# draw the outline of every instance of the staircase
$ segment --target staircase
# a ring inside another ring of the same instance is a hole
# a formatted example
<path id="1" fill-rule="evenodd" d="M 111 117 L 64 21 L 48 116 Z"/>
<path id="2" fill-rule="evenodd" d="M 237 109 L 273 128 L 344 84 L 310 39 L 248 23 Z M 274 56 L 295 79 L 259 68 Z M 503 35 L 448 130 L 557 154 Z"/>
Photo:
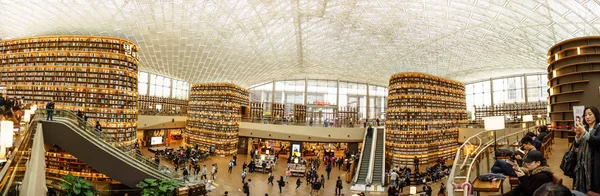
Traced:
<path id="1" fill-rule="evenodd" d="M 384 161 L 384 147 L 385 143 L 384 132 L 385 132 L 384 128 L 377 128 L 376 133 L 375 154 L 373 170 L 373 176 L 372 183 L 375 184 L 382 185 L 384 184 L 383 179 Z"/>
<path id="2" fill-rule="evenodd" d="M 362 149 L 362 151 L 360 159 L 360 168 L 359 168 L 357 181 L 354 183 L 361 184 L 366 184 L 366 180 L 368 176 L 369 167 L 369 163 L 371 155 L 372 143 L 372 138 L 369 137 L 365 135 L 364 142 L 364 146 Z"/>

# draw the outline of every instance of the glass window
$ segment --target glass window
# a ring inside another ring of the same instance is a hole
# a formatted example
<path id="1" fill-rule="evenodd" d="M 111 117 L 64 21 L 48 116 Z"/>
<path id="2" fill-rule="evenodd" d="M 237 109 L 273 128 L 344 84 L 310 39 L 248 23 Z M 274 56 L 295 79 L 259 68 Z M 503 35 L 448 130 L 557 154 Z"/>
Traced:
<path id="1" fill-rule="evenodd" d="M 139 82 L 146 83 L 148 82 L 148 73 L 144 72 L 139 72 L 138 79 Z"/>

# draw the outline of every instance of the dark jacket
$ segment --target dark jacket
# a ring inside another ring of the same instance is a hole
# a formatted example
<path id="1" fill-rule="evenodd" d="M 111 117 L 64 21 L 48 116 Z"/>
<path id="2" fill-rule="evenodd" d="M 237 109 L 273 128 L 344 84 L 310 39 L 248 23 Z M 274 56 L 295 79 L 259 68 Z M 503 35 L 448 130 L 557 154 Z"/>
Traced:
<path id="1" fill-rule="evenodd" d="M 538 137 L 540 141 L 543 142 L 544 142 L 544 138 L 549 134 L 546 132 L 540 132 L 542 133 L 538 134 L 537 139 Z"/>
<path id="2" fill-rule="evenodd" d="M 600 160 L 600 145 L 600 122 L 597 122 L 595 126 L 597 126 L 595 134 L 593 135 L 589 132 L 592 128 L 588 126 L 585 127 L 586 131 L 588 131 L 589 137 L 587 140 L 587 145 L 590 151 L 591 159 L 591 168 L 587 168 L 592 172 L 591 174 L 591 188 L 588 188 L 588 191 L 600 192 Z M 580 143 L 574 142 L 574 147 L 578 148 Z"/>
<path id="3" fill-rule="evenodd" d="M 546 183 L 552 182 L 553 176 L 552 172 L 549 166 L 541 166 L 531 171 L 529 175 L 524 175 L 526 176 L 519 177 L 519 185 L 514 189 L 503 195 L 516 196 L 531 196 L 541 186 Z M 526 174 L 529 172 L 524 170 Z"/>

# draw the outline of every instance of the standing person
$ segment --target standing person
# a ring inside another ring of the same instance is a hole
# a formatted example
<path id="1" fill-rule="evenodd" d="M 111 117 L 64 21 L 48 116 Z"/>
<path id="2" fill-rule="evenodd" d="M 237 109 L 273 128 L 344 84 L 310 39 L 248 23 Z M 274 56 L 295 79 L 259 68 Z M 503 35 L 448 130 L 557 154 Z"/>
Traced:
<path id="1" fill-rule="evenodd" d="M 203 168 L 201 172 L 201 180 L 207 180 L 207 170 L 206 165 L 203 165 Z"/>
<path id="2" fill-rule="evenodd" d="M 231 174 L 232 173 L 232 169 L 234 165 L 234 160 L 231 160 L 228 164 L 228 172 Z"/>
<path id="3" fill-rule="evenodd" d="M 371 125 L 369 125 L 367 129 L 367 136 L 368 138 L 372 138 L 373 133 L 373 129 Z"/>
<path id="4" fill-rule="evenodd" d="M 273 187 L 274 184 L 273 183 L 274 177 L 272 173 L 273 172 L 270 172 L 268 178 L 268 183 L 266 184 L 271 184 Z"/>
<path id="5" fill-rule="evenodd" d="M 263 161 L 261 165 L 262 169 L 262 173 L 265 174 L 267 169 L 267 165 L 266 161 Z"/>
<path id="6" fill-rule="evenodd" d="M 322 173 L 320 182 L 322 186 L 323 189 L 324 187 L 325 179 L 323 174 Z"/>
<path id="7" fill-rule="evenodd" d="M 245 177 L 246 179 L 247 174 L 245 170 L 242 170 L 241 176 L 242 180 L 242 183 L 246 182 L 245 181 Z"/>
<path id="8" fill-rule="evenodd" d="M 419 160 L 417 156 L 415 156 L 413 162 L 414 160 L 414 163 L 415 173 L 419 171 Z"/>
<path id="9" fill-rule="evenodd" d="M 244 182 L 243 188 L 243 192 L 248 196 L 250 195 L 250 190 L 249 186 L 250 188 L 251 179 L 247 179 L 249 180 L 245 183 Z"/>
<path id="10" fill-rule="evenodd" d="M 439 196 L 444 196 L 446 195 L 445 191 L 446 193 L 446 188 L 444 183 L 442 181 L 438 195 Z"/>
<path id="11" fill-rule="evenodd" d="M 288 180 L 291 175 L 291 173 L 290 168 L 287 168 L 285 174 L 286 178 L 285 176 L 285 182 L 288 183 Z"/>
<path id="12" fill-rule="evenodd" d="M 399 175 L 393 170 L 390 175 L 390 179 L 392 186 L 398 186 L 397 180 L 398 180 Z"/>
<path id="13" fill-rule="evenodd" d="M 378 127 L 380 124 L 380 122 L 379 118 L 376 118 L 376 123 Z"/>
<path id="14" fill-rule="evenodd" d="M 46 121 L 52 121 L 53 119 L 53 113 L 55 108 L 55 104 L 54 104 L 53 100 L 50 100 L 46 105 L 47 112 L 47 116 Z"/>
<path id="15" fill-rule="evenodd" d="M 343 184 L 341 179 L 339 175 L 338 178 L 336 181 L 335 194 L 338 196 L 342 195 L 341 194 L 341 191 L 343 187 Z"/>
<path id="16" fill-rule="evenodd" d="M 186 183 L 184 182 L 188 181 L 189 172 L 186 166 L 183 171 L 183 182 Z"/>
<path id="17" fill-rule="evenodd" d="M 299 188 L 302 182 L 299 177 L 296 182 L 297 187 L 295 188 L 298 189 Z"/>
<path id="18" fill-rule="evenodd" d="M 215 162 L 213 165 L 212 163 L 212 168 L 211 175 L 213 182 L 215 179 L 215 177 L 218 170 L 217 165 Z"/>
<path id="19" fill-rule="evenodd" d="M 330 175 L 332 168 L 332 164 L 328 164 L 330 165 L 327 165 L 326 169 L 327 177 L 328 181 L 330 179 Z"/>
<path id="20" fill-rule="evenodd" d="M 3 94 L 0 94 L 0 111 L 2 111 L 2 114 L 6 108 L 5 107 L 6 101 Z"/>
<path id="21" fill-rule="evenodd" d="M 388 196 L 396 196 L 398 195 L 396 190 L 395 187 L 396 186 L 389 186 L 388 191 Z"/>
<path id="22" fill-rule="evenodd" d="M 96 121 L 95 128 L 98 133 L 101 133 L 102 132 L 102 128 L 99 121 Z"/>
<path id="23" fill-rule="evenodd" d="M 278 183 L 278 185 L 280 193 L 282 193 L 282 187 L 284 187 L 286 183 L 284 180 L 283 176 L 281 176 L 279 181 L 277 181 Z"/>
<path id="24" fill-rule="evenodd" d="M 245 161 L 242 166 L 242 170 L 245 170 L 247 167 L 247 165 Z"/>
<path id="25" fill-rule="evenodd" d="M 233 158 L 233 166 L 236 166 L 237 164 L 237 157 L 234 153 Z"/>
<path id="26" fill-rule="evenodd" d="M 81 126 L 83 125 L 83 117 L 84 115 L 81 110 L 77 110 L 76 115 L 78 118 L 78 125 Z"/>
<path id="27" fill-rule="evenodd" d="M 584 119 L 583 123 L 579 122 L 575 123 L 575 132 L 576 134 L 573 146 L 578 149 L 577 156 L 577 165 L 575 169 L 575 178 L 574 180 L 575 184 L 574 189 L 581 192 L 586 193 L 589 191 L 600 193 L 600 130 L 598 130 L 600 125 L 600 112 L 595 106 L 587 106 L 584 110 L 583 119 Z"/>

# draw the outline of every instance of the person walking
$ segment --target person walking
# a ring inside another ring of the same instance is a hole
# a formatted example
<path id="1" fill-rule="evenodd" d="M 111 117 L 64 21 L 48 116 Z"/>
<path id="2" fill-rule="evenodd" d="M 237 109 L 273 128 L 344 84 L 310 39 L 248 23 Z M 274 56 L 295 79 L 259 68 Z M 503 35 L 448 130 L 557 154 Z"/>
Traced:
<path id="1" fill-rule="evenodd" d="M 285 174 L 286 178 L 285 176 L 285 182 L 288 183 L 288 180 L 290 176 L 291 178 L 291 173 L 290 168 L 287 168 Z"/>
<path id="2" fill-rule="evenodd" d="M 341 195 L 341 191 L 343 187 L 343 183 L 339 175 L 338 178 L 336 181 L 335 194 L 338 196 L 340 196 Z"/>
<path id="3" fill-rule="evenodd" d="M 215 180 L 217 171 L 218 171 L 218 168 L 216 163 L 215 163 L 211 165 L 213 166 L 212 167 L 211 176 L 213 181 Z"/>
<path id="4" fill-rule="evenodd" d="M 324 187 L 325 179 L 323 174 L 322 173 L 320 182 L 322 187 L 323 189 Z"/>
<path id="5" fill-rule="evenodd" d="M 183 182 L 186 183 L 184 182 L 188 181 L 189 172 L 187 168 L 188 167 L 184 168 L 183 173 Z"/>
<path id="6" fill-rule="evenodd" d="M 328 181 L 330 179 L 330 175 L 332 168 L 332 164 L 328 164 L 330 165 L 327 165 L 326 169 L 327 177 Z"/>
<path id="7" fill-rule="evenodd" d="M 250 194 L 250 190 L 249 186 L 250 188 L 251 179 L 248 179 L 248 181 L 244 183 L 243 187 L 243 191 L 246 195 L 247 196 L 251 195 Z"/>
<path id="8" fill-rule="evenodd" d="M 278 185 L 280 193 L 282 193 L 282 187 L 284 187 L 286 183 L 284 180 L 283 176 L 281 176 L 279 181 L 277 181 L 278 183 Z"/>
<path id="9" fill-rule="evenodd" d="M 296 186 L 296 190 L 299 188 L 302 182 L 299 177 L 296 182 L 297 188 Z"/>
<path id="10" fill-rule="evenodd" d="M 201 172 L 201 180 L 207 180 L 207 170 L 206 165 L 203 165 L 203 168 Z"/>
<path id="11" fill-rule="evenodd" d="M 419 160 L 417 156 L 415 156 L 413 161 L 414 163 L 415 172 L 416 174 L 419 170 Z"/>
<path id="12" fill-rule="evenodd" d="M 228 171 L 231 175 L 232 172 L 232 169 L 234 165 L 234 161 L 232 159 L 228 164 Z"/>
<path id="13" fill-rule="evenodd" d="M 271 184 L 273 187 L 274 184 L 273 183 L 274 177 L 271 171 L 270 173 L 269 171 L 268 182 L 267 184 Z"/>
<path id="14" fill-rule="evenodd" d="M 245 170 L 242 170 L 241 176 L 242 180 L 242 183 L 246 182 L 245 181 L 245 177 L 246 179 L 247 174 Z"/>
<path id="15" fill-rule="evenodd" d="M 46 121 L 52 121 L 53 119 L 53 113 L 55 108 L 55 104 L 54 104 L 53 100 L 50 100 L 46 105 L 47 112 L 47 116 Z"/>

